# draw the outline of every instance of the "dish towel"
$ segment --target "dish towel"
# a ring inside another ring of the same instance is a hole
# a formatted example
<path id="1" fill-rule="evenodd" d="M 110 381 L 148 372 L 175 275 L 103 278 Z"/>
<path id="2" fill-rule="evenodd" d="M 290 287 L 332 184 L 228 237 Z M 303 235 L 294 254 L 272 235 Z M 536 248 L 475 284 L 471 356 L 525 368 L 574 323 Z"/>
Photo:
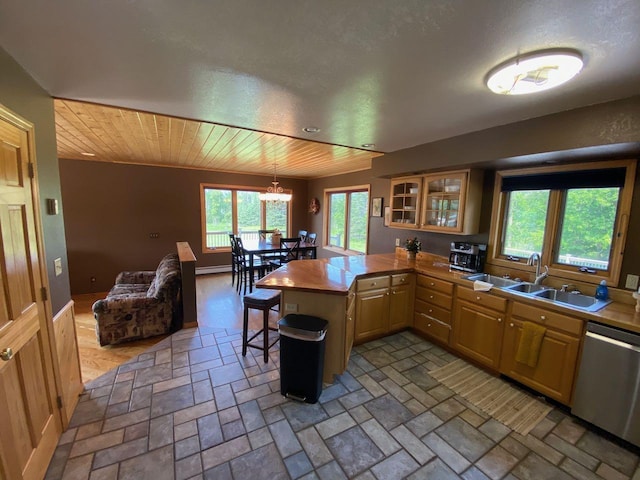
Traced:
<path id="1" fill-rule="evenodd" d="M 515 358 L 517 362 L 525 364 L 531 367 L 535 367 L 537 364 L 540 350 L 543 338 L 546 332 L 546 328 L 540 325 L 530 322 L 524 322 L 521 336 Z"/>
<path id="2" fill-rule="evenodd" d="M 491 283 L 478 280 L 476 280 L 473 285 L 475 291 L 488 291 L 494 286 Z"/>

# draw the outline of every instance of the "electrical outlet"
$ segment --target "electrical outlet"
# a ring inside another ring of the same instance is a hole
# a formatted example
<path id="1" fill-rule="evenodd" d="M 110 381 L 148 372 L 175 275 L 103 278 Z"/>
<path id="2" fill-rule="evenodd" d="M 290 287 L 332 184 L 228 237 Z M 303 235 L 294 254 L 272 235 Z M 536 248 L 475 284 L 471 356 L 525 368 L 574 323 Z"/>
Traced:
<path id="1" fill-rule="evenodd" d="M 400 246 L 400 240 L 401 239 L 397 238 L 395 240 L 395 246 L 398 247 Z"/>
<path id="2" fill-rule="evenodd" d="M 298 304 L 285 303 L 285 311 L 294 313 L 298 311 Z"/>
<path id="3" fill-rule="evenodd" d="M 636 290 L 638 289 L 639 277 L 640 276 L 636 275 L 628 274 L 626 278 L 625 288 L 629 289 Z"/>

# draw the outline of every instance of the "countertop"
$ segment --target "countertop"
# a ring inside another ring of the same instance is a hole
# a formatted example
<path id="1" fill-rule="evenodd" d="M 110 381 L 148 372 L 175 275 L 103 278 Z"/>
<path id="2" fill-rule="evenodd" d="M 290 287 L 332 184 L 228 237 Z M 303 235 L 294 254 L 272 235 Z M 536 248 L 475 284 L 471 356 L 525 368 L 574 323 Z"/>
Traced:
<path id="1" fill-rule="evenodd" d="M 449 271 L 448 265 L 440 262 L 407 260 L 393 253 L 383 254 L 336 257 L 326 259 L 293 261 L 262 278 L 256 283 L 256 287 L 286 290 L 294 290 L 346 296 L 357 277 L 365 275 L 388 274 L 414 272 L 432 276 L 471 288 L 474 283 L 463 278 L 466 274 Z M 618 302 L 613 302 L 597 312 L 587 312 L 559 305 L 543 299 L 527 297 L 500 289 L 492 288 L 490 293 L 506 298 L 530 304 L 538 307 L 556 311 L 587 321 L 591 320 L 638 333 L 640 333 L 640 313 L 635 312 L 635 305 Z"/>

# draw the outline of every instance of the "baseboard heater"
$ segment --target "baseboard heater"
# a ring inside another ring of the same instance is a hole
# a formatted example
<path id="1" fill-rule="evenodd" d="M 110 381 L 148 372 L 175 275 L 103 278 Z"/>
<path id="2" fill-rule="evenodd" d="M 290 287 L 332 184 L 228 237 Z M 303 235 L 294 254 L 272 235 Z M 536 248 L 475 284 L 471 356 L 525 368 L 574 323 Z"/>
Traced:
<path id="1" fill-rule="evenodd" d="M 231 265 L 219 265 L 217 266 L 197 267 L 195 270 L 196 275 L 210 274 L 231 272 Z"/>

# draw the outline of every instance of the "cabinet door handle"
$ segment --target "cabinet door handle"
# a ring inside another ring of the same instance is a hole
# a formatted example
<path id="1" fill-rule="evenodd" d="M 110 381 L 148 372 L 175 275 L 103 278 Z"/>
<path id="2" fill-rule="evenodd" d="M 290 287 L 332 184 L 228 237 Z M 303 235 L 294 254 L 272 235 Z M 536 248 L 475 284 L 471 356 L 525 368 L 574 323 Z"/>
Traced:
<path id="1" fill-rule="evenodd" d="M 0 358 L 4 361 L 9 361 L 14 355 L 13 349 L 9 347 L 4 349 L 0 352 Z"/>
<path id="2" fill-rule="evenodd" d="M 546 317 L 543 315 L 541 315 L 540 318 L 542 321 L 546 320 Z"/>
<path id="3" fill-rule="evenodd" d="M 401 283 L 404 283 L 405 282 L 405 278 L 403 276 L 400 280 Z"/>
<path id="4" fill-rule="evenodd" d="M 428 312 L 431 313 L 434 311 L 431 309 L 429 309 Z"/>
<path id="5" fill-rule="evenodd" d="M 431 323 L 428 323 L 427 326 L 430 327 L 431 327 Z"/>
<path id="6" fill-rule="evenodd" d="M 510 323 L 510 327 L 514 327 L 514 323 Z"/>
<path id="7" fill-rule="evenodd" d="M 430 295 L 429 298 L 432 299 L 435 297 L 432 295 Z"/>
<path id="8" fill-rule="evenodd" d="M 481 299 L 480 295 L 479 297 L 478 295 L 476 298 L 477 301 L 480 301 Z"/>
<path id="9" fill-rule="evenodd" d="M 435 287 L 435 283 L 434 282 L 430 282 L 430 284 L 429 285 L 433 287 L 434 285 Z"/>
<path id="10" fill-rule="evenodd" d="M 390 295 L 389 292 L 386 292 L 386 295 L 389 296 Z"/>
<path id="11" fill-rule="evenodd" d="M 393 295 L 396 295 L 397 293 L 398 292 L 394 290 L 392 291 Z"/>
<path id="12" fill-rule="evenodd" d="M 502 318 L 498 318 L 497 320 L 499 324 L 500 323 L 502 322 Z"/>

